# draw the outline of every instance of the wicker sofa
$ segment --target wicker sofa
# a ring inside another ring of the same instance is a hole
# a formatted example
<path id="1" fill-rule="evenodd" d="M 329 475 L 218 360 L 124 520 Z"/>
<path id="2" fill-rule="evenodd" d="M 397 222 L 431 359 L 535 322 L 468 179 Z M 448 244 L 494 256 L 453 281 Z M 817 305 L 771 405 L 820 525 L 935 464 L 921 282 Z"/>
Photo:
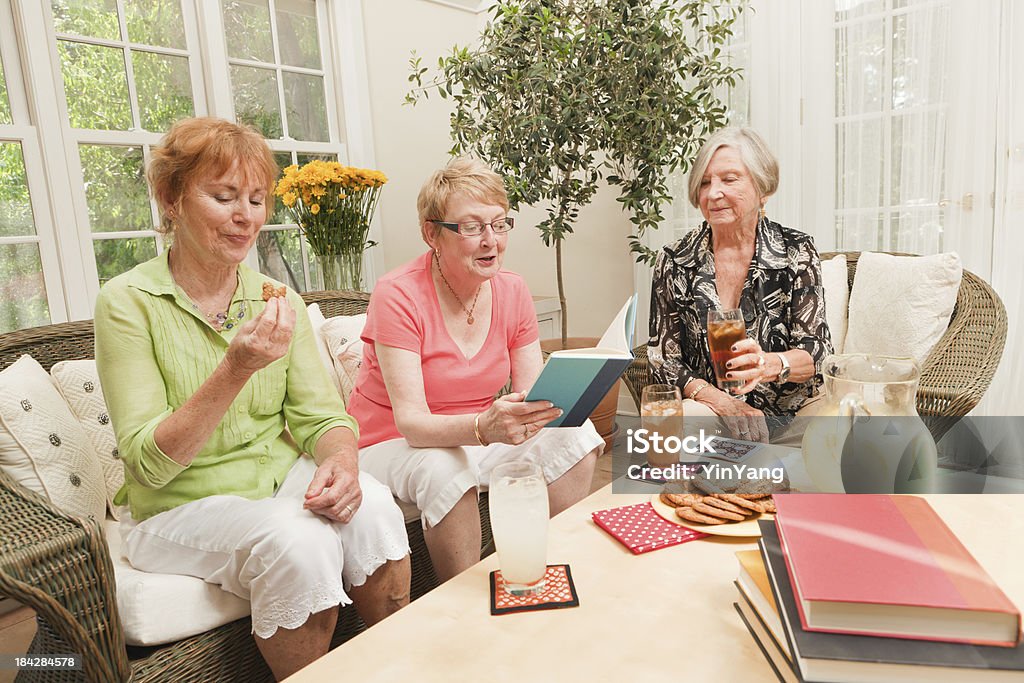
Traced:
<path id="1" fill-rule="evenodd" d="M 964 269 L 953 313 L 947 329 L 923 363 L 917 398 L 917 411 L 924 418 L 936 441 L 977 405 L 988 388 L 1001 358 L 1007 335 L 1007 318 L 1005 309 L 998 295 L 983 279 Z M 646 346 L 641 346 L 633 351 L 637 358 L 627 371 L 625 378 L 638 407 L 641 388 L 651 382 Z M 825 252 L 820 255 L 823 261 L 842 253 L 847 257 L 848 285 L 852 290 L 860 252 Z"/>
<path id="2" fill-rule="evenodd" d="M 102 529 L 97 521 L 67 515 L 38 494 L 21 487 L 0 471 L 0 596 L 12 597 L 37 612 L 37 634 L 30 647 L 30 654 L 83 654 L 83 670 L 22 672 L 17 681 L 246 681 L 273 680 L 252 639 L 248 617 L 180 641 L 155 648 L 127 648 L 118 613 L 113 567 Z M 94 348 L 92 321 L 54 324 L 0 335 L 0 369 L 6 368 L 24 354 L 31 354 L 47 371 L 57 361 L 93 358 Z M 423 538 L 420 522 L 417 518 L 407 523 L 412 555 L 412 596 L 414 600 L 438 585 Z M 365 312 L 370 295 L 358 292 L 313 292 L 302 295 L 307 304 L 317 302 L 326 317 Z M 342 608 L 332 645 L 342 643 L 365 628 L 352 607 Z M 484 547 L 490 547 L 490 528 L 485 494 L 480 500 Z"/>

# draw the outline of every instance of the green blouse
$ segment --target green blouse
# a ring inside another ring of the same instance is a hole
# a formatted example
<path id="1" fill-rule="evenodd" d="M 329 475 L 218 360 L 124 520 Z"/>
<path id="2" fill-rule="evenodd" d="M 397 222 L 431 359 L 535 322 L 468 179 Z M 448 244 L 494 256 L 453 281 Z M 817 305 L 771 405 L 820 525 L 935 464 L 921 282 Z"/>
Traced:
<path id="1" fill-rule="evenodd" d="M 346 414 L 341 399 L 325 373 L 302 298 L 290 289 L 286 298 L 298 314 L 288 354 L 251 376 L 207 442 L 188 467 L 175 462 L 158 448 L 153 437 L 158 424 L 189 399 L 223 359 L 229 343 L 242 323 L 218 333 L 172 283 L 165 253 L 109 281 L 100 291 L 95 312 L 96 358 L 101 384 L 125 469 L 125 484 L 114 501 L 119 504 L 128 501 L 133 519 L 142 520 L 179 505 L 211 495 L 230 494 L 256 499 L 272 496 L 301 452 L 313 453 L 319 437 L 334 427 L 348 427 L 358 437 L 356 421 Z M 261 283 L 270 279 L 243 264 L 239 266 L 240 283 L 229 311 L 233 317 L 243 300 L 246 308 L 243 324 L 264 308 Z"/>

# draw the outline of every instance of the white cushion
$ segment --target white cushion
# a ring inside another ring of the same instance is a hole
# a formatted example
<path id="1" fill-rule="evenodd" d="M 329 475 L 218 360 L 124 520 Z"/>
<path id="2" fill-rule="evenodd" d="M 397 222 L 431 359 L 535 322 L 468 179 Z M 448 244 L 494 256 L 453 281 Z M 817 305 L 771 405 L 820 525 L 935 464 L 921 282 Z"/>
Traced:
<path id="1" fill-rule="evenodd" d="M 328 319 L 322 329 L 322 335 L 328 347 L 341 387 L 341 395 L 346 405 L 355 383 L 361 363 L 364 344 L 361 336 L 367 317 L 365 313 L 349 316 L 339 316 Z"/>
<path id="2" fill-rule="evenodd" d="M 46 371 L 31 356 L 25 355 L 0 373 L 0 448 L 0 468 L 18 483 L 49 498 L 53 504 L 74 515 L 103 520 L 106 503 L 106 496 L 101 465 L 94 455 L 87 435 L 57 390 Z"/>
<path id="3" fill-rule="evenodd" d="M 822 261 L 822 280 L 824 291 L 826 320 L 830 331 L 835 353 L 843 353 L 844 344 L 847 333 L 847 321 L 849 298 L 848 273 L 846 255 L 840 254 L 830 259 Z"/>
<path id="4" fill-rule="evenodd" d="M 191 576 L 142 572 L 132 567 L 122 555 L 119 523 L 108 519 L 104 528 L 115 574 L 118 608 L 128 645 L 149 646 L 172 642 L 216 628 L 250 614 L 250 603 L 212 584 Z"/>
<path id="5" fill-rule="evenodd" d="M 957 253 L 947 253 L 930 256 L 912 257 L 867 252 L 860 255 L 850 297 L 848 326 L 844 352 L 912 357 L 920 363 L 924 360 L 948 327 L 962 277 L 962 266 Z"/>
<path id="6" fill-rule="evenodd" d="M 109 512 L 116 520 L 118 512 L 112 500 L 124 482 L 124 469 L 120 457 L 112 424 L 108 415 L 94 359 L 57 362 L 51 369 L 51 377 L 65 400 L 87 435 L 96 457 L 102 468 Z"/>
<path id="7" fill-rule="evenodd" d="M 323 332 L 323 328 L 327 320 L 323 315 L 317 303 L 312 303 L 307 307 L 307 311 L 317 345 L 319 356 L 334 386 L 347 404 L 347 394 L 343 392 L 342 385 L 337 373 L 326 341 Z"/>

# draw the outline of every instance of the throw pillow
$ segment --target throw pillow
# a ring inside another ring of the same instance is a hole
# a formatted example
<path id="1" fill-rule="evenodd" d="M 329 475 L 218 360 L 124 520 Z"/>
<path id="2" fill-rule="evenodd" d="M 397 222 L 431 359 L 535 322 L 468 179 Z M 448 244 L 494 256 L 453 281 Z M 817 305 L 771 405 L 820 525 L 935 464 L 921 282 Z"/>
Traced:
<path id="1" fill-rule="evenodd" d="M 366 322 L 366 313 L 357 315 L 332 317 L 324 324 L 322 332 L 329 349 L 334 366 L 341 385 L 341 395 L 346 405 L 353 389 L 361 365 L 364 343 L 360 337 Z"/>
<path id="2" fill-rule="evenodd" d="M 327 320 L 323 315 L 317 303 L 312 303 L 306 308 L 311 324 L 321 361 L 332 383 L 343 399 L 347 402 L 347 396 L 344 392 L 328 347 L 327 342 L 323 334 L 323 328 Z"/>
<path id="3" fill-rule="evenodd" d="M 844 345 L 847 332 L 847 319 L 849 300 L 849 291 L 847 261 L 845 254 L 840 254 L 832 258 L 822 261 L 822 280 L 824 289 L 826 320 L 829 327 L 835 354 L 843 353 Z"/>
<path id="4" fill-rule="evenodd" d="M 947 328 L 956 300 L 962 276 L 962 265 L 956 252 L 926 256 L 895 256 L 887 254 L 866 252 L 860 256 L 850 297 L 848 326 L 844 352 L 913 357 L 921 364 Z"/>
<path id="5" fill-rule="evenodd" d="M 109 512 L 116 520 L 119 516 L 117 507 L 113 504 L 113 498 L 124 483 L 124 472 L 112 424 L 108 415 L 94 359 L 57 362 L 51 369 L 51 376 L 58 389 L 85 432 L 103 472 Z"/>
<path id="6" fill-rule="evenodd" d="M 0 469 L 22 486 L 46 496 L 53 504 L 74 515 L 103 520 L 106 500 L 102 468 L 92 452 L 88 437 L 51 381 L 50 376 L 31 356 L 25 355 L 0 373 Z"/>

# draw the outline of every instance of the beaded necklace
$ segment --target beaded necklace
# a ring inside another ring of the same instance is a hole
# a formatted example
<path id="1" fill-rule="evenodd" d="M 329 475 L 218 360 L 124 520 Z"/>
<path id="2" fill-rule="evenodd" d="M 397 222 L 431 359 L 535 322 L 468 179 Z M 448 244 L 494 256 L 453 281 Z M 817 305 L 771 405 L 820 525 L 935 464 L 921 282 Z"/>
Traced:
<path id="1" fill-rule="evenodd" d="M 171 272 L 171 277 L 176 287 L 196 312 L 203 316 L 211 326 L 217 331 L 229 330 L 242 321 L 246 314 L 244 285 L 241 280 L 238 272 L 236 270 L 236 286 L 240 291 L 240 301 L 236 313 L 232 316 L 230 312 L 230 303 L 227 310 L 214 313 L 204 312 L 199 306 L 177 282 Z"/>

